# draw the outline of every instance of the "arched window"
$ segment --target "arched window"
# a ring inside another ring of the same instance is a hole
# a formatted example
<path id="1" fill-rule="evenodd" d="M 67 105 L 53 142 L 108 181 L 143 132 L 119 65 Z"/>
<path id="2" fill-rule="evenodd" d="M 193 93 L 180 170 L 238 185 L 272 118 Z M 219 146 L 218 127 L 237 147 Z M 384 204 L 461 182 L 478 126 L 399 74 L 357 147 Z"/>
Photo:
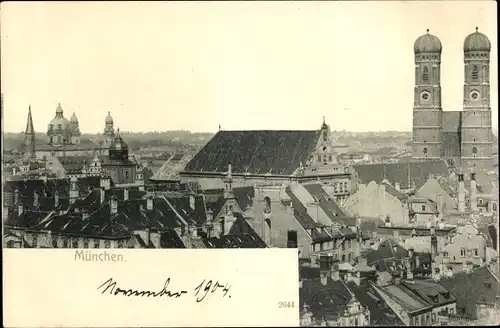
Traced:
<path id="1" fill-rule="evenodd" d="M 426 148 L 424 148 L 423 151 L 424 154 L 427 154 L 428 153 L 428 149 Z"/>
<path id="2" fill-rule="evenodd" d="M 343 254 L 342 257 L 342 262 L 346 262 L 345 261 L 346 257 L 345 259 L 345 254 Z"/>
<path id="3" fill-rule="evenodd" d="M 271 213 L 271 199 L 267 196 L 264 198 L 265 202 L 265 208 L 264 212 L 267 213 Z"/>
<path id="4" fill-rule="evenodd" d="M 429 78 L 428 68 L 426 67 L 424 67 L 423 70 L 422 75 L 422 79 L 424 82 L 428 82 Z"/>
<path id="5" fill-rule="evenodd" d="M 479 71 L 477 66 L 475 64 L 472 69 L 472 75 L 471 73 L 472 80 L 478 80 L 479 76 Z"/>
<path id="6" fill-rule="evenodd" d="M 474 147 L 472 148 L 472 152 L 474 156 L 477 155 L 477 149 L 478 148 Z"/>

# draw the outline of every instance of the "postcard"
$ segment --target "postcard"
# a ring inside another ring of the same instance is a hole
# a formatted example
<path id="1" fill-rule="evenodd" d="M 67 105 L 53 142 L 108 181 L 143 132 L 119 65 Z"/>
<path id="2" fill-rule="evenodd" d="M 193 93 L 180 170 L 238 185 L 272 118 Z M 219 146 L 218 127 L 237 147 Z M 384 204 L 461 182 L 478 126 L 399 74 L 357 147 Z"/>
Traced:
<path id="1" fill-rule="evenodd" d="M 497 10 L 495 1 L 221 1 L 3 2 L 0 11 L 1 58 L 3 286 L 4 320 L 7 327 L 151 327 L 392 326 L 498 325 L 500 321 L 499 277 L 498 70 Z"/>

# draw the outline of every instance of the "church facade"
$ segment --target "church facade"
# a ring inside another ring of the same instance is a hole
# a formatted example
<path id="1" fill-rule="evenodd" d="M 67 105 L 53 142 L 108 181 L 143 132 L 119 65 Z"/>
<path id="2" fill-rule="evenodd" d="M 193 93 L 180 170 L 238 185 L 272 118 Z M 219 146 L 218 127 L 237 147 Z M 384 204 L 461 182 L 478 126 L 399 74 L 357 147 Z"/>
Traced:
<path id="1" fill-rule="evenodd" d="M 78 118 L 74 112 L 69 120 L 64 116 L 64 112 L 60 104 L 57 105 L 55 117 L 49 123 L 47 129 L 47 142 L 43 144 L 35 144 L 35 133 L 30 105 L 25 133 L 24 150 L 24 158 L 37 159 L 42 159 L 52 157 L 78 156 L 109 155 L 109 150 L 115 139 L 114 121 L 109 112 L 105 120 L 105 126 L 103 134 L 103 139 L 101 142 L 81 141 L 81 133 Z"/>
<path id="2" fill-rule="evenodd" d="M 412 157 L 416 160 L 431 160 L 442 159 L 451 160 L 458 167 L 465 169 L 475 168 L 480 169 L 491 169 L 493 164 L 492 149 L 493 142 L 492 125 L 492 115 L 490 101 L 490 60 L 491 44 L 488 38 L 477 30 L 465 38 L 463 46 L 464 58 L 464 78 L 463 111 L 443 111 L 442 106 L 441 81 L 441 61 L 442 45 L 439 39 L 427 30 L 427 34 L 421 36 L 414 42 L 415 66 L 415 80 L 413 118 Z"/>

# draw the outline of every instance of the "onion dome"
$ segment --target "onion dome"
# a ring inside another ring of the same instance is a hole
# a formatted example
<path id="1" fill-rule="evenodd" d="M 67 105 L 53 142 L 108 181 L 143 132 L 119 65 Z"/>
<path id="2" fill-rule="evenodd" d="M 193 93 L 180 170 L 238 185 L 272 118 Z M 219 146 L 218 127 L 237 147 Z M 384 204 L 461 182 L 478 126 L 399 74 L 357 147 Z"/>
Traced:
<path id="1" fill-rule="evenodd" d="M 113 124 L 113 122 L 114 122 L 112 117 L 111 116 L 109 111 L 108 110 L 108 114 L 105 120 L 105 123 L 108 124 Z"/>
<path id="2" fill-rule="evenodd" d="M 78 123 L 78 120 L 76 115 L 74 111 L 73 114 L 70 119 L 70 122 L 73 123 Z"/>
<path id="3" fill-rule="evenodd" d="M 476 27 L 476 32 L 473 33 L 467 36 L 464 41 L 464 52 L 475 51 L 491 51 L 491 43 L 487 36 L 479 32 L 478 31 L 478 27 Z"/>
<path id="4" fill-rule="evenodd" d="M 427 33 L 417 38 L 414 44 L 414 52 L 415 54 L 424 53 L 441 53 L 442 51 L 442 45 L 440 41 L 436 36 L 432 35 L 429 33 L 429 29 L 427 29 Z"/>

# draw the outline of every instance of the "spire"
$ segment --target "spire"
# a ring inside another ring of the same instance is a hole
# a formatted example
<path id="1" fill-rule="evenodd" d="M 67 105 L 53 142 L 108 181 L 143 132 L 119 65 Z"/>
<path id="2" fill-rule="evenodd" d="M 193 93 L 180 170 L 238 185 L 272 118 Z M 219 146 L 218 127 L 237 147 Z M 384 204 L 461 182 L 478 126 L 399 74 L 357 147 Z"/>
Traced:
<path id="1" fill-rule="evenodd" d="M 33 134 L 35 133 L 34 128 L 31 111 L 31 105 L 29 105 L 29 109 L 25 134 Z"/>

